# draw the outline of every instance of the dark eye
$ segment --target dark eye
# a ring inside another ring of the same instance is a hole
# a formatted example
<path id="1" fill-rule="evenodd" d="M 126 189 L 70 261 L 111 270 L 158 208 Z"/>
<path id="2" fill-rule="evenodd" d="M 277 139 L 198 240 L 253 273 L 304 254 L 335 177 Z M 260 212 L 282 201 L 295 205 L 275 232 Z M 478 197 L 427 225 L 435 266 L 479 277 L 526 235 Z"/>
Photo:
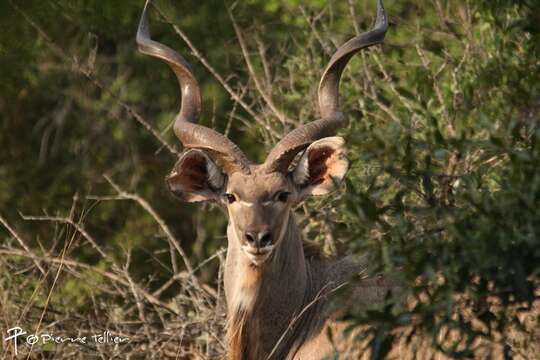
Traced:
<path id="1" fill-rule="evenodd" d="M 231 204 L 235 202 L 236 200 L 236 196 L 234 194 L 228 193 L 224 195 L 226 196 L 225 197 L 228 203 Z"/>
<path id="2" fill-rule="evenodd" d="M 277 196 L 277 200 L 284 203 L 287 202 L 288 199 L 290 194 L 289 192 L 279 192 Z"/>

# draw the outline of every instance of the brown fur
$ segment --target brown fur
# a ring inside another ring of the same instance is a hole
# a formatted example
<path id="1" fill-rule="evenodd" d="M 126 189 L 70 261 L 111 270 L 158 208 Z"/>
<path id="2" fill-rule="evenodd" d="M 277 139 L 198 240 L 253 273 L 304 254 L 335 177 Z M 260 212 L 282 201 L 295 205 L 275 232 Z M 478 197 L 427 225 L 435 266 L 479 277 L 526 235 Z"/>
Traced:
<path id="1" fill-rule="evenodd" d="M 228 355 L 229 359 L 235 359 L 242 360 L 246 359 L 249 344 L 248 341 L 248 337 L 246 331 L 247 325 L 250 321 L 248 311 L 244 309 L 237 308 L 232 315 L 229 314 L 226 337 L 228 341 L 227 348 L 228 346 Z"/>

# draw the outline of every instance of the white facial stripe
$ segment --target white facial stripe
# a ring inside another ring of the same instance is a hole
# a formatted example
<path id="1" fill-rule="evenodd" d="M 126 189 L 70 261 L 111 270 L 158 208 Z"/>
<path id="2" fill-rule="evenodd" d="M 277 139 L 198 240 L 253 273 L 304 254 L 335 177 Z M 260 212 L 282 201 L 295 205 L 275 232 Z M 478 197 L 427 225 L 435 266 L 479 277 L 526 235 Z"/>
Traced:
<path id="1" fill-rule="evenodd" d="M 254 203 L 253 202 L 249 202 L 243 201 L 239 200 L 241 201 L 237 201 L 242 205 L 248 207 L 253 207 L 254 205 Z"/>
<path id="2" fill-rule="evenodd" d="M 254 202 L 250 202 L 238 200 L 240 201 L 237 202 L 243 206 L 249 207 L 253 207 L 255 204 Z M 262 203 L 263 206 L 268 206 L 272 204 L 274 202 L 271 200 L 263 202 Z"/>

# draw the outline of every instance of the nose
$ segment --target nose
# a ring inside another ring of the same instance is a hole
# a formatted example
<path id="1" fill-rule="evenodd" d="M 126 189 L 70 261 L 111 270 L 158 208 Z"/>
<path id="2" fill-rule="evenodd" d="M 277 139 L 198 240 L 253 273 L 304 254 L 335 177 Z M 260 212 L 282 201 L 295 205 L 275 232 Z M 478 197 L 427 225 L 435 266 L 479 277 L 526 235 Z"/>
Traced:
<path id="1" fill-rule="evenodd" d="M 254 246 L 258 248 L 263 248 L 271 244 L 272 240 L 272 235 L 270 231 L 265 230 L 263 231 L 246 231 L 245 236 L 246 240 L 250 246 Z"/>

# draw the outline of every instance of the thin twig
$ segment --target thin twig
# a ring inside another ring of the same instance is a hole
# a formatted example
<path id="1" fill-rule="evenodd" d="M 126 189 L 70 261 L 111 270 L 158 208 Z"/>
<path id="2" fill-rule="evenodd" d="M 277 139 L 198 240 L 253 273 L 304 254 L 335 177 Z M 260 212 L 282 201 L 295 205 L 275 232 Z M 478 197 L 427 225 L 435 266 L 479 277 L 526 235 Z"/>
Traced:
<path id="1" fill-rule="evenodd" d="M 89 233 L 80 225 L 74 221 L 70 218 L 65 217 L 43 216 L 35 216 L 25 215 L 21 213 L 21 217 L 25 220 L 30 221 L 44 221 L 64 223 L 71 226 L 86 239 L 103 258 L 108 261 L 111 262 L 108 255 L 105 252 L 97 243 Z"/>
<path id="2" fill-rule="evenodd" d="M 310 302 L 295 316 L 290 321 L 288 326 L 277 341 L 269 355 L 265 358 L 267 360 L 271 359 L 274 354 L 277 350 L 279 346 L 283 341 L 285 337 L 291 330 L 296 323 L 300 320 L 304 313 L 317 303 L 321 299 L 345 286 L 349 282 L 346 282 L 339 285 L 325 293 L 324 292 L 332 283 L 326 284 L 317 294 L 314 299 Z"/>
<path id="3" fill-rule="evenodd" d="M 254 120 L 274 137 L 279 139 L 280 134 L 266 123 L 242 98 L 238 93 L 234 91 L 225 79 L 218 73 L 201 53 L 193 44 L 190 39 L 179 27 L 172 23 L 166 15 L 156 6 L 154 6 L 165 22 L 172 26 L 174 30 L 188 46 L 194 55 L 230 95 L 232 99 L 239 103 L 242 107 Z"/>
<path id="4" fill-rule="evenodd" d="M 20 235 L 12 228 L 11 227 L 4 218 L 0 214 L 0 222 L 10 233 L 17 241 L 26 252 L 31 258 L 36 266 L 45 277 L 46 272 L 45 271 L 37 260 L 37 258 L 30 250 Z"/>
<path id="5" fill-rule="evenodd" d="M 239 27 L 230 7 L 227 7 L 227 10 L 236 34 L 237 39 L 241 49 L 250 77 L 253 81 L 257 90 L 263 99 L 270 109 L 274 114 L 283 124 L 293 122 L 279 109 L 278 109 L 273 100 L 270 93 L 268 93 L 255 72 L 253 65 L 250 58 L 246 44 L 243 37 L 242 32 Z"/>
<path id="6" fill-rule="evenodd" d="M 113 188 L 114 188 L 118 195 L 114 197 L 87 197 L 91 199 L 102 200 L 131 200 L 136 202 L 149 213 L 160 227 L 166 236 L 169 242 L 181 256 L 185 266 L 191 278 L 192 282 L 195 286 L 200 286 L 198 280 L 193 273 L 193 268 L 187 255 L 179 244 L 179 240 L 175 237 L 170 229 L 164 221 L 147 201 L 138 195 L 133 193 L 129 193 L 125 191 L 108 176 L 104 175 L 105 178 Z"/>
<path id="7" fill-rule="evenodd" d="M 52 284 L 48 292 L 46 300 L 37 325 L 33 333 L 38 333 L 48 308 L 53 292 L 53 291 L 60 276 L 60 274 L 64 265 L 64 259 L 67 252 L 75 239 L 75 234 L 72 234 L 68 242 L 66 241 L 61 254 L 59 265 Z M 29 359 L 34 344 L 32 344 L 27 359 Z"/>
<path id="8" fill-rule="evenodd" d="M 224 135 L 228 137 L 232 126 L 233 120 L 235 116 L 238 105 L 238 101 L 235 100 L 231 111 L 229 114 L 227 124 L 224 133 Z M 244 86 L 241 91 L 240 94 L 240 98 L 243 98 L 248 90 L 248 86 Z"/>
<path id="9" fill-rule="evenodd" d="M 144 308 L 135 283 L 131 277 L 129 273 L 129 266 L 131 258 L 131 251 L 127 251 L 126 262 L 123 270 L 123 274 L 129 283 L 129 287 L 133 295 L 138 311 L 140 320 L 142 321 L 144 331 L 148 341 L 152 341 L 152 338 Z M 148 352 L 150 350 L 151 346 L 150 345 L 147 349 Z"/>
<path id="10" fill-rule="evenodd" d="M 351 17 L 351 21 L 353 25 L 355 32 L 356 36 L 360 35 L 361 31 L 358 23 L 356 14 L 355 10 L 354 1 L 352 0 L 348 0 L 348 2 L 349 12 Z"/>
<path id="11" fill-rule="evenodd" d="M 97 267 L 82 263 L 71 259 L 54 257 L 49 256 L 47 257 L 38 257 L 39 260 L 51 264 L 78 267 L 87 270 L 89 270 L 129 288 L 131 286 L 128 281 L 113 273 L 101 269 Z M 144 290 L 135 284 L 136 290 L 142 294 L 149 303 L 160 306 L 161 307 L 176 315 L 178 315 L 177 311 L 172 308 Z M 18 250 L 0 249 L 0 254 L 26 257 L 31 258 L 26 252 Z"/>
<path id="12" fill-rule="evenodd" d="M 315 24 L 316 20 L 313 20 L 311 16 L 307 13 L 306 9 L 302 6 L 299 7 L 299 8 L 306 21 L 307 21 L 310 27 L 313 34 L 326 54 L 331 57 L 333 53 L 333 50 L 331 46 L 330 46 L 323 40 L 318 31 Z M 319 14 L 320 17 L 324 11 Z"/>

